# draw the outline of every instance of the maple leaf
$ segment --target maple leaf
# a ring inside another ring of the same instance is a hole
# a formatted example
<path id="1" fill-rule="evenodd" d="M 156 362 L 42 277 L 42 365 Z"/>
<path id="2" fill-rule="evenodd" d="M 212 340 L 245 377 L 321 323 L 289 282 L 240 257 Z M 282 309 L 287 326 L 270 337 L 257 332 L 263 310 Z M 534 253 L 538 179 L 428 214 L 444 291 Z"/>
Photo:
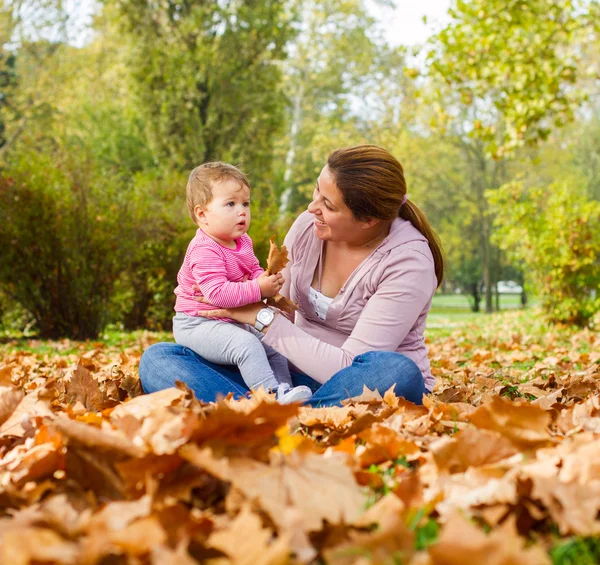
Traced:
<path id="1" fill-rule="evenodd" d="M 6 421 L 0 427 L 0 438 L 9 437 L 22 438 L 33 433 L 33 428 L 29 422 L 39 416 L 47 416 L 53 414 L 47 402 L 38 399 L 39 390 L 35 390 L 24 396 Z"/>
<path id="2" fill-rule="evenodd" d="M 22 391 L 15 388 L 14 387 L 0 386 L 0 425 L 4 424 L 11 416 L 21 401 L 24 395 Z"/>
<path id="3" fill-rule="evenodd" d="M 114 430 L 106 428 L 101 429 L 70 419 L 58 417 L 56 418 L 47 420 L 48 424 L 58 430 L 71 441 L 104 453 L 111 453 L 118 456 L 125 457 L 141 457 L 146 454 L 146 450 L 132 443 L 122 434 Z"/>
<path id="4" fill-rule="evenodd" d="M 268 256 L 266 273 L 269 275 L 276 274 L 282 271 L 289 261 L 287 248 L 283 244 L 280 250 L 275 243 L 275 234 L 270 239 L 270 247 Z M 298 305 L 293 302 L 279 293 L 273 297 L 269 297 L 266 303 L 288 313 L 293 313 L 298 309 Z"/>
<path id="5" fill-rule="evenodd" d="M 370 532 L 350 532 L 348 541 L 324 551 L 324 557 L 327 565 L 354 565 L 357 561 L 357 555 L 369 556 L 365 563 L 394 563 L 400 555 L 404 559 L 409 559 L 414 552 L 414 533 L 407 528 L 404 519 L 404 505 L 395 495 L 391 494 L 381 499 L 364 513 L 356 523 L 357 526 L 369 527 Z"/>
<path id="6" fill-rule="evenodd" d="M 260 518 L 250 510 L 249 506 L 245 505 L 237 516 L 227 527 L 212 533 L 207 541 L 207 545 L 221 551 L 229 557 L 233 565 L 283 565 L 288 562 L 290 550 L 289 545 L 289 536 L 283 536 L 273 541 L 273 532 L 263 527 Z"/>
<path id="7" fill-rule="evenodd" d="M 190 556 L 187 550 L 187 541 L 185 540 L 179 543 L 175 550 L 171 550 L 168 546 L 157 546 L 152 548 L 151 557 L 151 561 L 152 565 L 198 565 L 198 562 Z"/>
<path id="8" fill-rule="evenodd" d="M 267 267 L 266 271 L 268 275 L 277 274 L 283 270 L 289 261 L 287 249 L 285 245 L 282 245 L 280 250 L 275 243 L 275 235 L 272 235 L 270 239 L 270 247 L 267 259 Z"/>
<path id="9" fill-rule="evenodd" d="M 71 374 L 71 380 L 67 381 L 66 390 L 66 397 L 68 402 L 73 403 L 79 401 L 90 411 L 101 411 L 106 408 L 117 405 L 117 401 L 109 398 L 100 388 L 98 380 L 94 378 L 90 371 L 81 364 L 79 362 Z"/>
<path id="10" fill-rule="evenodd" d="M 224 400 L 219 401 L 214 409 L 206 414 L 199 422 L 198 426 L 192 437 L 192 441 L 198 443 L 209 442 L 213 443 L 224 442 L 231 445 L 240 445 L 250 448 L 254 446 L 269 446 L 269 442 L 275 443 L 275 432 L 291 418 L 298 413 L 299 408 L 298 404 L 281 405 L 272 401 L 268 402 L 262 400 L 257 403 L 250 399 L 247 403 L 239 402 L 234 403 Z"/>
<path id="11" fill-rule="evenodd" d="M 439 469 L 446 470 L 450 473 L 464 472 L 470 467 L 475 467 L 493 463 L 513 455 L 518 452 L 516 448 L 511 441 L 499 433 L 482 429 L 478 429 L 469 427 L 457 434 L 452 438 L 444 437 L 432 444 L 430 450 Z"/>
<path id="12" fill-rule="evenodd" d="M 549 444 L 552 440 L 548 430 L 551 418 L 550 414 L 539 406 L 530 403 L 513 401 L 500 397 L 494 397 L 492 402 L 481 406 L 469 416 L 470 421 L 477 427 L 496 431 L 508 438 L 517 446 L 521 448 L 534 448 Z"/>
<path id="13" fill-rule="evenodd" d="M 513 519 L 509 519 L 502 525 L 487 535 L 474 525 L 458 514 L 453 514 L 449 519 L 443 529 L 438 542 L 431 546 L 428 550 L 432 565 L 462 565 L 469 563 L 480 565 L 550 565 L 551 561 L 545 551 L 538 546 L 526 547 L 526 541 L 517 535 Z"/>
<path id="14" fill-rule="evenodd" d="M 179 453 L 187 460 L 224 481 L 230 482 L 250 499 L 259 504 L 271 517 L 275 523 L 279 522 L 286 508 L 293 507 L 302 513 L 302 526 L 305 531 L 316 531 L 321 529 L 323 520 L 331 524 L 350 523 L 358 516 L 364 504 L 364 496 L 349 467 L 345 454 L 333 453 L 328 457 L 310 453 L 301 456 L 296 451 L 289 458 L 278 453 L 270 465 L 246 458 L 217 458 L 209 448 L 201 449 L 194 445 L 189 444 L 180 448 Z M 321 504 L 324 499 L 328 504 Z"/>
<path id="15" fill-rule="evenodd" d="M 0 544 L 0 563 L 14 565 L 28 565 L 32 563 L 53 563 L 59 565 L 73 565 L 77 564 L 78 548 L 76 544 L 65 540 L 52 530 L 38 527 L 19 528 L 9 529 L 3 533 Z"/>

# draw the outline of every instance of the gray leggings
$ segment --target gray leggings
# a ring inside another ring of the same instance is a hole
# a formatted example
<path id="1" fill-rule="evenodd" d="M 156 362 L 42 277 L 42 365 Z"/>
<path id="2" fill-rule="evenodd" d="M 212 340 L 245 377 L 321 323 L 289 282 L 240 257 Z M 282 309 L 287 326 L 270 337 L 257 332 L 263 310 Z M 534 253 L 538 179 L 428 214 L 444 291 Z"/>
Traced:
<path id="1" fill-rule="evenodd" d="M 189 348 L 208 361 L 219 364 L 238 366 L 244 381 L 251 390 L 262 386 L 267 390 L 276 389 L 281 383 L 292 384 L 287 359 L 269 346 L 261 343 L 263 334 L 250 325 L 227 322 L 177 313 L 173 319 L 173 333 L 177 343 Z"/>

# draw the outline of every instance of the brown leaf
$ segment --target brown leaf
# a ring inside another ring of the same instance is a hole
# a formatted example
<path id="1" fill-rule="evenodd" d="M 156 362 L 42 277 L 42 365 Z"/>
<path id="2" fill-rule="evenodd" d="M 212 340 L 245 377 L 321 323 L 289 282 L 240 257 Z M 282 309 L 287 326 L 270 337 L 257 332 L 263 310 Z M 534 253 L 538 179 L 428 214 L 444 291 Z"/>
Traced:
<path id="1" fill-rule="evenodd" d="M 487 535 L 460 515 L 454 513 L 443 528 L 439 541 L 429 548 L 429 553 L 432 565 L 462 565 L 469 563 L 480 565 L 550 565 L 551 561 L 546 552 L 538 546 L 525 547 L 526 541 L 518 536 L 513 521 L 509 520 L 503 525 Z"/>
<path id="2" fill-rule="evenodd" d="M 298 413 L 299 408 L 298 404 L 281 405 L 272 400 L 271 401 L 247 399 L 238 402 L 220 401 L 214 409 L 206 414 L 200 421 L 196 430 L 193 435 L 192 440 L 199 444 L 205 442 L 215 443 L 222 442 L 232 445 L 242 445 L 248 448 L 256 445 L 263 446 L 275 441 L 275 431 L 286 423 L 290 418 Z"/>
<path id="3" fill-rule="evenodd" d="M 324 551 L 324 557 L 327 565 L 352 565 L 356 563 L 358 556 L 365 556 L 364 563 L 377 564 L 394 563 L 399 558 L 408 561 L 414 552 L 414 535 L 405 524 L 403 517 L 404 505 L 395 495 L 387 495 L 381 499 L 364 514 L 356 525 L 370 526 L 371 532 L 350 532 L 349 541 Z"/>
<path id="4" fill-rule="evenodd" d="M 321 530 L 323 519 L 332 524 L 348 523 L 356 519 L 364 504 L 364 496 L 349 467 L 344 454 L 332 453 L 330 457 L 323 457 L 312 453 L 301 455 L 295 452 L 289 457 L 278 454 L 270 466 L 247 458 L 220 459 L 215 457 L 210 449 L 200 449 L 196 446 L 189 444 L 179 449 L 180 454 L 187 460 L 221 479 L 232 483 L 251 500 L 255 500 L 278 523 L 286 508 L 292 506 L 302 513 L 304 530 L 309 531 Z"/>
<path id="5" fill-rule="evenodd" d="M 551 437 L 547 429 L 551 419 L 550 414 L 537 405 L 525 402 L 511 401 L 501 397 L 494 397 L 492 402 L 481 406 L 468 418 L 477 427 L 495 431 L 505 436 L 517 446 L 523 449 L 540 447 L 551 442 Z"/>
<path id="6" fill-rule="evenodd" d="M 98 380 L 94 378 L 90 371 L 79 363 L 72 372 L 71 380 L 66 383 L 67 402 L 72 403 L 79 401 L 85 406 L 88 411 L 101 411 L 116 404 L 115 400 L 111 399 L 101 390 Z"/>
<path id="7" fill-rule="evenodd" d="M 54 427 L 70 440 L 95 450 L 116 455 L 123 457 L 141 457 L 146 454 L 146 450 L 135 445 L 119 432 L 107 428 L 100 429 L 94 426 L 65 418 L 58 417 L 56 418 L 47 420 L 49 426 Z"/>
<path id="8" fill-rule="evenodd" d="M 53 531 L 45 528 L 31 527 L 26 528 L 18 527 L 4 532 L 0 544 L 0 563 L 8 565 L 30 565 L 30 563 L 51 563 L 59 565 L 73 565 L 77 563 L 78 549 L 76 544 L 66 541 Z"/>
<path id="9" fill-rule="evenodd" d="M 134 417 L 140 420 L 152 415 L 157 409 L 165 407 L 170 407 L 185 397 L 186 392 L 175 387 L 171 387 L 154 393 L 141 395 L 129 401 L 120 404 L 113 409 L 110 416 L 112 422 L 119 418 L 129 415 Z"/>
<path id="10" fill-rule="evenodd" d="M 7 421 L 13 413 L 24 396 L 22 391 L 10 386 L 0 386 L 0 425 Z"/>
<path id="11" fill-rule="evenodd" d="M 283 244 L 280 250 L 275 243 L 275 235 L 272 235 L 270 239 L 270 247 L 267 262 L 267 274 L 270 275 L 279 273 L 287 264 L 289 260 L 286 246 Z"/>
<path id="12" fill-rule="evenodd" d="M 246 505 L 228 527 L 212 533 L 209 538 L 207 544 L 225 553 L 230 558 L 232 565 L 283 565 L 288 562 L 290 550 L 288 536 L 273 539 L 273 533 L 262 526 L 260 518 L 250 510 L 250 506 Z"/>
<path id="13" fill-rule="evenodd" d="M 287 313 L 292 313 L 298 310 L 299 306 L 295 303 L 281 294 L 278 294 L 273 297 L 267 297 L 267 304 Z"/>
<path id="14" fill-rule="evenodd" d="M 0 438 L 5 437 L 11 437 L 22 438 L 33 433 L 33 428 L 29 422 L 39 416 L 43 416 L 52 415 L 50 408 L 46 402 L 38 399 L 38 391 L 36 390 L 25 395 L 9 417 L 0 427 Z"/>
<path id="15" fill-rule="evenodd" d="M 464 472 L 470 467 L 475 467 L 493 463 L 516 454 L 518 449 L 505 437 L 497 432 L 469 427 L 457 434 L 452 438 L 444 437 L 435 442 L 430 446 L 430 450 L 439 469 L 454 473 Z"/>

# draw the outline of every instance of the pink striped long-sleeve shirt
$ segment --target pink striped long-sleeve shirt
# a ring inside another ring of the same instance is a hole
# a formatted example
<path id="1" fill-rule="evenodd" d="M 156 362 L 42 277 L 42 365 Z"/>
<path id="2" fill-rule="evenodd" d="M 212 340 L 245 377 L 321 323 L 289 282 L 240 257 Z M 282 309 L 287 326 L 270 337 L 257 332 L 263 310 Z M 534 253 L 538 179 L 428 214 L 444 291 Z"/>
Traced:
<path id="1" fill-rule="evenodd" d="M 236 249 L 231 249 L 219 244 L 199 229 L 190 243 L 177 277 L 178 285 L 174 291 L 177 297 L 174 311 L 194 316 L 201 310 L 236 307 L 260 301 L 261 293 L 257 278 L 264 272 L 253 252 L 252 238 L 245 234 L 236 240 L 237 244 Z M 200 292 L 211 304 L 200 303 L 193 299 L 199 294 L 194 292 L 193 287 L 194 283 L 200 287 Z M 248 280 L 243 282 L 247 274 Z"/>

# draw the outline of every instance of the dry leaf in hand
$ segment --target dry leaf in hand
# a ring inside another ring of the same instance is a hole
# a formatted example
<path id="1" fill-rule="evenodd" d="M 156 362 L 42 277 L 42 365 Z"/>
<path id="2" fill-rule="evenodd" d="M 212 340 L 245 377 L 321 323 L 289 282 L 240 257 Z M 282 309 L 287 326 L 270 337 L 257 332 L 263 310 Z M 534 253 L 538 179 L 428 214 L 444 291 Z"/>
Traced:
<path id="1" fill-rule="evenodd" d="M 287 248 L 283 244 L 280 250 L 275 243 L 275 235 L 272 235 L 270 239 L 270 248 L 267 260 L 267 269 L 266 271 L 268 275 L 276 274 L 282 271 L 289 261 Z"/>
<path id="2" fill-rule="evenodd" d="M 274 242 L 275 236 L 273 235 L 270 240 L 270 248 L 267 263 L 267 271 L 266 269 L 267 275 L 276 274 L 282 271 L 289 261 L 288 252 L 286 246 L 283 244 L 280 250 Z M 284 312 L 292 313 L 299 307 L 290 300 L 278 293 L 276 296 L 267 299 L 267 304 L 277 308 Z"/>
<path id="3" fill-rule="evenodd" d="M 295 312 L 298 308 L 297 304 L 293 303 L 292 301 L 280 294 L 275 295 L 277 296 L 267 298 L 267 304 L 271 306 L 275 307 L 284 312 L 291 313 Z"/>

